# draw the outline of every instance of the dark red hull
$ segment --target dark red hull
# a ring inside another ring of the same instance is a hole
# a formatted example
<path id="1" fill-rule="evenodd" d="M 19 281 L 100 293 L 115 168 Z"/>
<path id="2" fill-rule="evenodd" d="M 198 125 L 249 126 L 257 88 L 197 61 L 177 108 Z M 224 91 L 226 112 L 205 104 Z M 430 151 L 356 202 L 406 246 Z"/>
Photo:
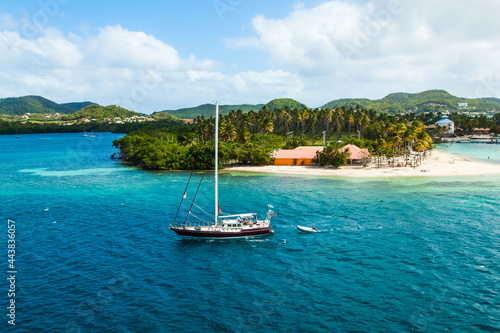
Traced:
<path id="1" fill-rule="evenodd" d="M 187 237 L 206 238 L 214 239 L 221 238 L 219 239 L 228 238 L 234 238 L 249 237 L 262 236 L 274 233 L 270 227 L 239 231 L 240 232 L 224 232 L 216 231 L 194 230 L 190 230 L 182 228 L 171 227 L 169 228 L 178 234 L 178 235 Z"/>

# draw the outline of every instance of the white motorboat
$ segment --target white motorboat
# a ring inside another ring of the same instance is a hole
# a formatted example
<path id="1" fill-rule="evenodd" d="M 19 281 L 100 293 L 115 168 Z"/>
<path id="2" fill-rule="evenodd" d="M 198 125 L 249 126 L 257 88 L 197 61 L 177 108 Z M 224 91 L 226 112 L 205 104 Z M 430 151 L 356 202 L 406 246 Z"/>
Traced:
<path id="1" fill-rule="evenodd" d="M 319 231 L 314 227 L 310 228 L 312 227 L 298 226 L 297 227 L 298 229 L 303 232 L 314 233 Z"/>

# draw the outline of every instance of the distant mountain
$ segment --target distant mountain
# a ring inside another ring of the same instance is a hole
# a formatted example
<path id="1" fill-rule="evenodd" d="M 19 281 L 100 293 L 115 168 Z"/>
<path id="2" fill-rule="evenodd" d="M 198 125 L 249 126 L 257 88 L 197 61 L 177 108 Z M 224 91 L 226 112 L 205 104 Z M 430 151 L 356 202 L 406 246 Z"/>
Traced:
<path id="1" fill-rule="evenodd" d="M 487 98 L 481 98 L 481 100 L 484 100 L 496 103 L 499 105 L 500 105 L 500 99 L 498 98 L 489 97 Z"/>
<path id="2" fill-rule="evenodd" d="M 77 119 L 84 118 L 102 120 L 108 118 L 113 118 L 117 117 L 124 118 L 134 116 L 141 116 L 141 114 L 115 105 L 107 106 L 101 106 L 96 104 L 92 104 L 72 114 L 67 116 L 66 119 Z"/>
<path id="3" fill-rule="evenodd" d="M 443 90 L 431 90 L 413 94 L 409 93 L 393 93 L 379 100 L 372 100 L 363 98 L 357 99 L 341 99 L 332 101 L 324 105 L 323 108 L 333 108 L 344 105 L 355 107 L 358 106 L 367 109 L 373 109 L 380 112 L 397 113 L 408 111 L 416 112 L 435 111 L 445 111 L 443 110 L 455 111 L 459 109 L 459 103 L 467 103 L 467 110 L 493 110 L 500 109 L 500 100 L 494 98 L 472 99 L 462 98 L 454 96 Z"/>
<path id="4" fill-rule="evenodd" d="M 26 113 L 69 113 L 73 112 L 72 109 L 66 106 L 58 104 L 54 102 L 39 96 L 23 96 L 25 97 L 10 98 L 6 98 L 0 99 L 0 113 L 7 115 L 22 115 Z"/>
<path id="5" fill-rule="evenodd" d="M 40 96 L 26 96 L 22 97 L 13 97 L 0 99 L 0 114 L 11 115 L 22 115 L 26 113 L 50 113 L 71 114 L 85 106 L 92 104 L 91 102 L 58 104 Z"/>
<path id="6" fill-rule="evenodd" d="M 81 102 L 63 103 L 59 105 L 70 107 L 68 108 L 72 109 L 74 113 L 75 112 L 80 110 L 90 105 L 97 104 L 87 101 L 85 102 Z"/>
<path id="7" fill-rule="evenodd" d="M 158 119 L 161 119 L 166 120 L 164 119 L 178 120 L 178 117 L 167 112 L 163 111 L 161 112 L 157 112 L 152 114 L 151 117 Z"/>
<path id="8" fill-rule="evenodd" d="M 156 117 L 161 116 L 162 113 L 168 113 L 178 118 L 193 119 L 199 116 L 203 116 L 207 118 L 211 116 L 215 110 L 215 104 L 204 104 L 196 107 L 177 109 L 179 110 L 166 110 L 158 112 L 153 113 L 152 116 Z M 263 104 L 251 105 L 253 104 L 244 104 L 240 105 L 219 105 L 219 114 L 226 115 L 233 111 L 241 110 L 245 113 L 249 112 L 250 110 L 257 111 L 262 108 Z"/>
<path id="9" fill-rule="evenodd" d="M 297 109 L 303 109 L 307 107 L 307 106 L 293 99 L 289 98 L 278 98 L 280 99 L 275 99 L 266 104 L 266 105 L 269 110 L 269 111 L 273 111 L 276 109 L 283 109 L 287 106 L 290 110 Z"/>

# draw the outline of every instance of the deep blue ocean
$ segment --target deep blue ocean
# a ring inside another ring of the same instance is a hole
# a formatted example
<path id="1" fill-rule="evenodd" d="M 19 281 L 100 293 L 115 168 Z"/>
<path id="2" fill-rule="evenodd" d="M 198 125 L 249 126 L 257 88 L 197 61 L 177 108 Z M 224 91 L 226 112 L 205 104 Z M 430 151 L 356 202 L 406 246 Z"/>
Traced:
<path id="1" fill-rule="evenodd" d="M 122 135 L 97 133 L 95 139 L 77 134 L 55 134 L 0 136 L 0 194 L 1 198 L 0 259 L 2 332 L 446 332 L 500 332 L 500 177 L 353 179 L 226 173 L 220 173 L 220 204 L 224 212 L 265 212 L 270 203 L 278 214 L 274 222 L 275 235 L 265 238 L 246 240 L 183 240 L 167 229 L 175 214 L 189 176 L 188 172 L 145 172 L 109 158 L 115 151 L 111 142 Z M 9 297 L 8 229 L 9 221 L 15 221 L 15 297 Z M 208 177 L 200 195 L 200 204 L 213 208 L 212 177 Z M 321 233 L 305 234 L 297 231 L 296 225 L 317 226 Z M 498 146 L 489 145 L 487 154 L 492 162 L 499 161 Z M 15 327 L 8 323 L 8 306 L 15 299 Z M 467 155 L 487 145 L 464 145 L 462 153 Z"/>

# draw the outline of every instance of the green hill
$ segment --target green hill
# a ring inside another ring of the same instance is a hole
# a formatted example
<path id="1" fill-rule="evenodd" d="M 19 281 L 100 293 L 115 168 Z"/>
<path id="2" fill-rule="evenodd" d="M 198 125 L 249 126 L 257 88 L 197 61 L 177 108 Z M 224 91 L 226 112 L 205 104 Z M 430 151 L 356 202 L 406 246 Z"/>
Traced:
<path id="1" fill-rule="evenodd" d="M 500 99 L 498 98 L 489 97 L 487 98 L 481 98 L 481 100 L 484 100 L 496 103 L 499 105 L 500 105 Z"/>
<path id="2" fill-rule="evenodd" d="M 266 104 L 267 108 L 271 111 L 273 111 L 276 109 L 283 109 L 287 106 L 290 110 L 297 109 L 303 109 L 307 107 L 307 106 L 293 99 L 287 98 L 278 98 L 280 99 L 275 99 Z"/>
<path id="3" fill-rule="evenodd" d="M 0 114 L 11 115 L 9 116 L 20 115 L 27 113 L 36 114 L 34 113 L 47 114 L 52 114 L 56 113 L 65 114 L 71 114 L 85 107 L 95 103 L 89 102 L 83 102 L 65 103 L 59 104 L 40 96 L 26 96 L 22 97 L 13 97 L 0 99 Z"/>
<path id="4" fill-rule="evenodd" d="M 199 116 L 203 116 L 207 118 L 211 116 L 215 109 L 215 104 L 204 104 L 196 107 L 177 109 L 179 110 L 166 110 L 158 112 L 153 113 L 152 116 L 156 117 L 161 116 L 162 113 L 168 113 L 178 118 L 193 119 Z M 233 111 L 242 110 L 245 114 L 251 110 L 257 111 L 262 108 L 263 104 L 254 105 L 250 104 L 243 104 L 241 105 L 219 105 L 219 113 L 222 115 L 226 115 Z"/>
<path id="5" fill-rule="evenodd" d="M 434 111 L 445 111 L 443 110 L 455 111 L 459 109 L 458 103 L 468 103 L 467 110 L 491 110 L 500 109 L 500 104 L 494 99 L 471 99 L 456 97 L 443 90 L 430 90 L 424 92 L 412 94 L 410 93 L 393 93 L 379 100 L 359 99 L 341 99 L 332 101 L 324 105 L 323 108 L 334 108 L 338 106 L 345 105 L 354 107 L 358 106 L 368 109 L 373 109 L 382 112 L 395 113 L 399 113 L 407 111 L 417 112 Z"/>
<path id="6" fill-rule="evenodd" d="M 96 104 L 94 103 L 88 101 L 84 102 L 63 103 L 59 105 L 65 106 L 69 108 L 74 111 L 72 113 L 80 110 L 90 105 Z"/>
<path id="7" fill-rule="evenodd" d="M 0 114 L 11 115 L 22 115 L 26 113 L 55 113 L 68 114 L 74 112 L 72 108 L 61 104 L 58 104 L 45 98 L 38 96 L 23 96 L 25 97 L 7 98 L 0 99 Z"/>
<path id="8" fill-rule="evenodd" d="M 74 119 L 87 118 L 92 119 L 103 120 L 107 118 L 114 118 L 116 117 L 125 118 L 133 116 L 141 116 L 141 114 L 133 111 L 128 110 L 124 108 L 114 105 L 104 107 L 96 104 L 92 104 L 72 114 L 67 116 L 66 119 Z"/>
<path id="9" fill-rule="evenodd" d="M 151 117 L 158 119 L 167 120 L 165 119 L 178 120 L 178 119 L 179 118 L 167 112 L 163 111 L 161 112 L 157 112 L 152 114 Z"/>

